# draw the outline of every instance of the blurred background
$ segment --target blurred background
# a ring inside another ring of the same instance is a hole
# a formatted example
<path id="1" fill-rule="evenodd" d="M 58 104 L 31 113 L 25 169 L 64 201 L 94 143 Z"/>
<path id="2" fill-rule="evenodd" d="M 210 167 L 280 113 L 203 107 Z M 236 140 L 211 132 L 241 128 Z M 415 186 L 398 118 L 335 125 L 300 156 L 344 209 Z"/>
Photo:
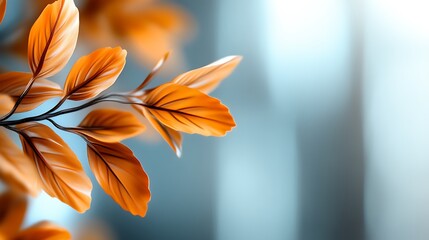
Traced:
<path id="1" fill-rule="evenodd" d="M 132 37 L 120 31 L 116 31 L 122 42 L 112 43 L 99 26 L 81 30 L 80 43 L 70 63 L 93 50 L 93 40 L 103 40 L 97 44 L 124 44 L 129 53 L 127 65 L 116 85 L 116 90 L 125 90 L 136 86 L 149 71 L 159 53 L 150 44 L 166 37 L 170 39 L 163 47 L 172 49 L 173 62 L 157 79 L 157 84 L 187 70 L 203 66 L 227 55 L 243 55 L 244 59 L 238 68 L 213 94 L 229 107 L 237 122 L 237 127 L 223 139 L 185 135 L 183 156 L 178 159 L 168 145 L 148 130 L 146 136 L 125 142 L 139 158 L 151 180 L 152 199 L 147 216 L 142 219 L 122 210 L 94 183 L 92 209 L 82 215 L 56 200 L 43 195 L 32 201 L 26 225 L 43 219 L 51 220 L 72 230 L 77 239 L 212 239 L 216 240 L 255 239 L 319 240 L 370 239 L 429 239 L 429 233 L 429 89 L 429 2 L 417 0 L 193 0 L 159 1 L 143 0 L 145 6 L 169 5 L 178 16 L 169 22 L 174 36 L 154 31 Z M 18 28 L 23 16 L 30 16 L 29 0 L 9 0 L 5 19 L 0 28 L 2 46 L 10 46 L 12 34 Z M 3 69 L 27 70 L 26 61 L 8 47 L 3 47 L 0 63 Z M 85 145 L 77 137 L 64 135 L 87 168 Z M 95 0 L 91 9 L 82 0 L 76 2 L 81 12 L 81 29 L 87 18 L 98 11 Z M 58 120 L 65 125 L 74 125 L 82 120 L 83 114 Z M 55 80 L 62 82 L 68 73 L 65 69 Z M 122 20 L 119 30 L 133 23 Z M 139 50 L 137 42 L 144 40 L 146 44 Z M 38 110 L 48 109 L 53 103 L 47 103 Z"/>

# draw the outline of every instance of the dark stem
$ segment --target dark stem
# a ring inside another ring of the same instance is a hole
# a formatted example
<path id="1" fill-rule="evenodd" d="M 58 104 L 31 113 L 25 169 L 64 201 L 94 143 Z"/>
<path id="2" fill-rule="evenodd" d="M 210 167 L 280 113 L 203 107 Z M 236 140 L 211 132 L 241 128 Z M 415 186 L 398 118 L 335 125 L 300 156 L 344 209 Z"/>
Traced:
<path id="1" fill-rule="evenodd" d="M 124 103 L 126 102 L 121 102 L 120 100 L 114 99 L 109 99 L 107 98 L 114 97 L 124 97 L 124 95 L 122 94 L 111 94 L 107 95 L 101 96 L 90 101 L 86 103 L 75 107 L 62 110 L 55 112 L 51 112 L 55 110 L 50 110 L 45 113 L 35 116 L 19 119 L 18 120 L 0 121 L 0 126 L 16 125 L 19 124 L 28 122 L 46 120 L 57 116 L 66 114 L 82 110 L 89 107 L 99 103 L 107 101 Z"/>
<path id="2" fill-rule="evenodd" d="M 27 85 L 25 89 L 21 94 L 11 110 L 10 112 L 1 118 L 0 117 L 0 121 L 6 120 L 7 119 L 14 114 L 20 104 L 26 95 L 27 95 L 35 81 L 36 81 L 36 78 L 32 77 Z"/>
<path id="3" fill-rule="evenodd" d="M 74 128 L 65 127 L 57 123 L 53 120 L 51 119 L 47 119 L 47 121 L 48 121 L 58 129 L 66 132 L 75 134 L 79 136 L 88 144 L 90 144 L 90 143 L 86 137 L 80 133 L 78 132 L 73 131 Z"/>
<path id="4" fill-rule="evenodd" d="M 70 132 L 71 132 L 70 129 L 61 125 L 60 125 L 53 120 L 51 119 L 47 119 L 47 121 L 48 121 L 57 128 L 63 131 Z"/>
<path id="5" fill-rule="evenodd" d="M 51 119 L 58 116 L 70 113 L 79 111 L 97 104 L 103 102 L 112 102 L 122 104 L 134 104 L 146 107 L 153 108 L 154 106 L 147 105 L 141 102 L 136 102 L 134 101 L 124 93 L 111 93 L 113 94 L 104 95 L 96 98 L 90 101 L 78 106 L 53 112 L 60 107 L 65 100 L 61 100 L 57 105 L 48 111 L 39 115 L 15 120 L 4 121 L 0 120 L 0 125 L 11 130 L 11 126 L 28 122 L 47 120 L 54 124 Z M 70 128 L 64 128 L 70 131 Z"/>
<path id="6" fill-rule="evenodd" d="M 48 114 L 53 112 L 62 106 L 62 104 L 66 101 L 68 97 L 63 97 L 55 106 L 48 111 L 40 115 L 43 115 Z"/>
<path id="7" fill-rule="evenodd" d="M 4 127 L 5 128 L 12 131 L 17 133 L 20 134 L 20 131 L 17 129 L 13 127 L 6 125 L 2 127 Z"/>

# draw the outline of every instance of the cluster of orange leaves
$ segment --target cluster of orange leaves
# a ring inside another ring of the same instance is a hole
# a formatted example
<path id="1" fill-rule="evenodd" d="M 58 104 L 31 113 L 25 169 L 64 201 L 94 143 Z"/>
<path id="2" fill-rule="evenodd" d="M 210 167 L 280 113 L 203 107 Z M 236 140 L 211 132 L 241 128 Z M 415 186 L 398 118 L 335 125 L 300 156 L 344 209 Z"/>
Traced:
<path id="1" fill-rule="evenodd" d="M 208 95 L 226 77 L 231 73 L 240 61 L 242 57 L 235 56 L 227 57 L 201 68 L 181 74 L 169 82 L 154 88 L 146 89 L 147 85 L 153 78 L 167 58 L 168 54 L 159 62 L 145 80 L 135 89 L 126 93 L 101 94 L 115 83 L 125 64 L 127 52 L 120 47 L 99 49 L 79 59 L 72 67 L 62 88 L 57 84 L 47 79 L 62 70 L 69 60 L 75 49 L 79 30 L 79 12 L 72 0 L 58 0 L 45 8 L 32 27 L 28 39 L 28 62 L 31 73 L 11 72 L 0 74 L 0 167 L 0 177 L 11 190 L 0 197 L 0 234 L 10 238 L 20 233 L 19 228 L 22 218 L 19 214 L 12 221 L 15 225 L 6 232 L 2 227 L 11 206 L 17 204 L 20 213 L 25 211 L 25 207 L 20 207 L 23 193 L 35 196 L 42 190 L 82 213 L 90 208 L 92 184 L 76 155 L 68 145 L 47 125 L 39 122 L 46 120 L 60 130 L 79 135 L 87 144 L 87 154 L 90 167 L 97 181 L 105 192 L 125 210 L 135 215 L 145 217 L 150 199 L 149 180 L 139 161 L 128 147 L 120 142 L 125 139 L 136 136 L 144 131 L 145 127 L 132 112 L 112 108 L 92 110 L 77 127 L 63 127 L 51 118 L 76 111 L 107 101 L 130 105 L 154 127 L 176 153 L 180 157 L 182 145 L 182 137 L 180 132 L 210 136 L 223 136 L 236 125 L 227 107 L 218 100 Z M 51 110 L 36 116 L 10 120 L 14 113 L 26 112 L 34 109 L 47 100 L 58 96 L 60 100 Z M 38 234 L 68 234 L 62 229 L 46 222 L 42 223 L 23 231 Z M 68 109 L 58 110 L 66 100 L 75 101 L 90 100 L 79 106 Z M 5 129 L 18 133 L 22 146 L 22 150 L 10 139 Z M 0 22 L 4 15 L 6 0 L 0 0 Z"/>

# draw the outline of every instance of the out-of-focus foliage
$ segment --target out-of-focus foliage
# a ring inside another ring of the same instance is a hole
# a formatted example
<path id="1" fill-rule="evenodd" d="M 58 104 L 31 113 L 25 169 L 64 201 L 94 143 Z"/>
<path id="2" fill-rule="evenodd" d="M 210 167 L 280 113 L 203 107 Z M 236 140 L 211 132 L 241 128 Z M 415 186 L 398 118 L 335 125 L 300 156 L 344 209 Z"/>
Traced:
<path id="1" fill-rule="evenodd" d="M 15 240 L 47 239 L 59 239 L 66 240 L 71 239 L 71 234 L 65 229 L 47 221 L 39 222 L 25 229 L 20 229 L 23 222 L 27 208 L 28 203 L 26 197 L 19 193 L 11 191 L 0 194 L 0 239 Z"/>
<path id="2" fill-rule="evenodd" d="M 128 49 L 134 57 L 147 67 L 153 66 L 160 57 L 166 52 L 174 52 L 174 57 L 169 61 L 176 65 L 181 65 L 184 60 L 181 52 L 182 45 L 193 36 L 195 23 L 190 15 L 184 10 L 175 4 L 162 2 L 157 0 L 82 0 L 80 6 L 80 40 L 92 49 L 107 46 L 115 46 L 120 45 Z M 33 23 L 38 16 L 47 5 L 55 1 L 51 0 L 42 0 L 34 1 L 26 0 L 26 14 L 20 18 L 14 33 L 9 34 L 12 38 L 5 42 L 0 47 L 1 51 L 7 51 L 23 57 L 27 57 L 27 43 L 26 39 Z M 0 3 L 0 20 L 1 18 L 2 9 L 6 1 L 2 0 Z"/>

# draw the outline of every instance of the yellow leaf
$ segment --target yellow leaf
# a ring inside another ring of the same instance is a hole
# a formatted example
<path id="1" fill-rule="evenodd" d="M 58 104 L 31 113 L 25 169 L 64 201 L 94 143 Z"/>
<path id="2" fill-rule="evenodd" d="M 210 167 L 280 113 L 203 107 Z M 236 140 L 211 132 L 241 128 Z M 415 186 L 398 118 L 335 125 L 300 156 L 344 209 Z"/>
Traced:
<path id="1" fill-rule="evenodd" d="M 55 197 L 80 212 L 85 212 L 90 206 L 92 185 L 89 179 L 85 173 L 77 157 L 69 147 L 53 130 L 46 126 L 35 122 L 21 124 L 17 126 L 20 132 L 20 137 L 24 150 L 36 163 L 43 189 L 51 196 Z"/>
<path id="2" fill-rule="evenodd" d="M 18 233 L 13 239 L 14 240 L 32 240 L 36 239 L 51 240 L 67 240 L 72 239 L 72 237 L 70 233 L 64 228 L 58 226 L 50 222 L 46 221 L 42 221 Z"/>
<path id="3" fill-rule="evenodd" d="M 32 87 L 19 106 L 16 112 L 24 112 L 29 111 L 36 108 L 44 102 L 52 98 L 62 96 L 62 90 L 59 85 L 51 81 L 43 79 L 39 79 L 35 81 Z M 0 74 L 0 93 L 7 94 L 12 97 L 13 100 L 16 101 L 25 89 L 28 83 L 32 77 L 32 75 L 28 73 L 18 72 L 7 72 L 9 73 Z"/>
<path id="4" fill-rule="evenodd" d="M 5 0 L 0 0 L 0 23 L 2 22 L 5 14 L 6 10 L 7 1 Z"/>
<path id="5" fill-rule="evenodd" d="M 0 115 L 6 114 L 13 108 L 14 104 L 14 102 L 11 97 L 5 94 L 1 94 L 0 92 Z"/>
<path id="6" fill-rule="evenodd" d="M 220 101 L 197 90 L 184 86 L 172 83 L 166 83 L 148 92 L 143 101 L 148 111 L 163 124 L 175 130 L 193 134 L 199 134 L 207 136 L 223 136 L 236 125 L 227 107 L 223 105 Z"/>
<path id="7" fill-rule="evenodd" d="M 88 140 L 88 156 L 89 164 L 98 182 L 105 192 L 109 195 L 125 210 L 130 212 L 134 215 L 145 216 L 148 208 L 148 203 L 150 199 L 149 180 L 140 163 L 131 150 L 122 144 L 118 143 L 103 143 L 93 140 Z"/>
<path id="8" fill-rule="evenodd" d="M 24 219 L 27 207 L 27 202 L 26 198 L 22 195 L 15 192 L 6 192 L 0 195 L 0 239 L 11 239 L 19 230 Z"/>
<path id="9" fill-rule="evenodd" d="M 73 1 L 74 0 L 58 0 L 45 8 L 30 30 L 28 45 L 28 62 L 35 78 L 46 77 L 52 76 L 59 72 L 66 64 L 72 55 L 75 48 L 78 36 L 79 26 L 79 13 Z"/>
<path id="10" fill-rule="evenodd" d="M 221 59 L 206 66 L 196 69 L 190 71 L 182 74 L 173 79 L 171 82 L 197 89 L 205 93 L 209 93 L 215 89 L 220 83 L 224 79 L 229 76 L 236 67 L 240 62 L 242 58 L 241 56 L 230 56 Z"/>
<path id="11" fill-rule="evenodd" d="M 10 138 L 2 131 L 0 131 L 0 143 L 1 141 L 0 150 L 0 178 L 7 184 L 14 189 L 17 189 L 35 196 L 37 195 L 40 189 L 37 181 L 38 177 L 36 167 L 34 162 L 26 156 Z"/>
<path id="12" fill-rule="evenodd" d="M 97 109 L 90 112 L 80 124 L 78 128 L 72 128 L 72 131 L 79 133 L 102 142 L 119 142 L 127 138 L 135 136 L 144 131 L 145 127 L 132 113 L 126 111 L 122 111 L 114 109 Z"/>
<path id="13" fill-rule="evenodd" d="M 181 133 L 164 125 L 157 120 L 148 110 L 141 106 L 137 105 L 133 105 L 133 107 L 145 117 L 158 132 L 162 137 L 169 145 L 171 147 L 178 157 L 181 157 L 182 151 L 182 137 Z"/>
<path id="14" fill-rule="evenodd" d="M 113 85 L 125 65 L 126 51 L 118 47 L 114 48 L 104 48 L 97 50 L 90 54 L 81 58 L 75 63 L 66 80 L 64 88 L 64 96 L 72 100 L 83 100 L 95 97 L 100 93 Z"/>

